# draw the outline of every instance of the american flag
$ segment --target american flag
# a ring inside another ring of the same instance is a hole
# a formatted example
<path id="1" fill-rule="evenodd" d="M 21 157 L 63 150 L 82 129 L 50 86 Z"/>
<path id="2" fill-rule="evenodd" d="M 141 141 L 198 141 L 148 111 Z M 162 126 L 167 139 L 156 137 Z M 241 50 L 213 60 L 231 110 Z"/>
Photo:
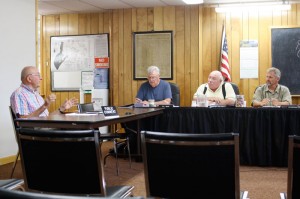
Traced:
<path id="1" fill-rule="evenodd" d="M 228 48 L 226 36 L 225 27 L 224 25 L 222 36 L 222 40 L 221 55 L 220 69 L 225 81 L 231 81 L 230 70 L 229 62 L 228 57 Z"/>

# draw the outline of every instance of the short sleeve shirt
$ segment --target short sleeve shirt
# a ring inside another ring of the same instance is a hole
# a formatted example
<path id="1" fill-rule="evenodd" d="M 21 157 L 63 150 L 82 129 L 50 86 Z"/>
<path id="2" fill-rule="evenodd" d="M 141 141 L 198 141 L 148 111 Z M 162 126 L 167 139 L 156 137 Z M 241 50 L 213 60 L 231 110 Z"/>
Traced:
<path id="1" fill-rule="evenodd" d="M 205 86 L 207 89 L 205 95 L 208 97 L 217 97 L 223 99 L 224 99 L 223 93 L 222 90 L 222 84 L 218 87 L 216 91 L 212 91 L 207 84 L 202 84 L 197 90 L 195 94 L 194 93 L 194 97 L 197 97 L 197 95 L 203 94 Z M 230 83 L 225 83 L 225 88 L 226 94 L 225 99 L 231 99 L 235 101 L 236 100 L 236 96 L 234 91 L 233 88 Z"/>
<path id="2" fill-rule="evenodd" d="M 172 97 L 171 88 L 169 83 L 163 80 L 160 80 L 160 82 L 156 87 L 152 87 L 149 83 L 148 81 L 143 83 L 137 93 L 136 98 L 138 98 L 144 101 L 146 100 L 153 99 L 156 101 L 160 101 L 164 100 L 168 98 L 172 99 Z"/>
<path id="3" fill-rule="evenodd" d="M 30 114 L 42 106 L 45 102 L 41 95 L 36 91 L 33 90 L 29 87 L 23 84 L 21 84 L 21 86 L 13 92 L 10 98 L 10 103 L 15 114 L 24 115 L 28 115 Z M 45 111 L 40 114 L 40 116 L 48 116 L 50 112 L 46 109 Z"/>
<path id="4" fill-rule="evenodd" d="M 252 102 L 255 101 L 259 101 L 259 102 L 266 98 L 273 98 L 277 99 L 281 102 L 289 102 L 290 105 L 292 102 L 291 95 L 289 89 L 285 86 L 278 84 L 277 88 L 275 90 L 273 94 L 268 88 L 267 84 L 265 84 L 263 85 L 258 87 L 254 93 Z"/>

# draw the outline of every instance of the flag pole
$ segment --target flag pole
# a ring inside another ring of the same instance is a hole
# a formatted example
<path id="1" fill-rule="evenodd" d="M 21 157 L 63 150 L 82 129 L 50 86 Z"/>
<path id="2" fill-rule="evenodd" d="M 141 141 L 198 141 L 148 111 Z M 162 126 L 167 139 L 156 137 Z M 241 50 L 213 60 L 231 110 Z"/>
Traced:
<path id="1" fill-rule="evenodd" d="M 220 50 L 220 60 L 218 61 L 220 61 L 219 65 L 220 69 L 221 70 L 222 65 L 221 67 L 222 63 L 222 51 L 224 43 L 225 33 L 225 25 L 223 20 L 222 31 L 221 45 Z"/>
<path id="2" fill-rule="evenodd" d="M 228 46 L 226 37 L 226 33 L 225 24 L 223 23 L 222 41 L 221 44 L 221 51 L 220 58 L 221 56 L 220 63 L 220 70 L 223 76 L 225 81 L 231 81 L 230 73 L 230 69 L 228 53 Z"/>

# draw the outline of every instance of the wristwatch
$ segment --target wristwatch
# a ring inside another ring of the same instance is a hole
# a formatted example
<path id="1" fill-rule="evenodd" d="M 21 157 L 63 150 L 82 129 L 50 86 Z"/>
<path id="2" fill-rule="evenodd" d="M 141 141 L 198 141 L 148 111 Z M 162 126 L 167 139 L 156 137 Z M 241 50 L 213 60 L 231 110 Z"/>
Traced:
<path id="1" fill-rule="evenodd" d="M 58 110 L 61 114 L 65 114 L 65 112 L 63 111 L 61 111 L 60 107 Z"/>

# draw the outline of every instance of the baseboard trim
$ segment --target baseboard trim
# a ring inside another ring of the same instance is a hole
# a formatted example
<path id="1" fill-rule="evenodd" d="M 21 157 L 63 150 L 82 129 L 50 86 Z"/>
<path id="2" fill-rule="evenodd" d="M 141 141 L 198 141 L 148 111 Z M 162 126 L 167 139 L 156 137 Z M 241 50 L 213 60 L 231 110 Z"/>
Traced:
<path id="1" fill-rule="evenodd" d="M 16 155 L 11 155 L 13 156 L 9 156 L 0 158 L 0 166 L 3 165 L 11 163 L 13 163 L 16 157 Z"/>

